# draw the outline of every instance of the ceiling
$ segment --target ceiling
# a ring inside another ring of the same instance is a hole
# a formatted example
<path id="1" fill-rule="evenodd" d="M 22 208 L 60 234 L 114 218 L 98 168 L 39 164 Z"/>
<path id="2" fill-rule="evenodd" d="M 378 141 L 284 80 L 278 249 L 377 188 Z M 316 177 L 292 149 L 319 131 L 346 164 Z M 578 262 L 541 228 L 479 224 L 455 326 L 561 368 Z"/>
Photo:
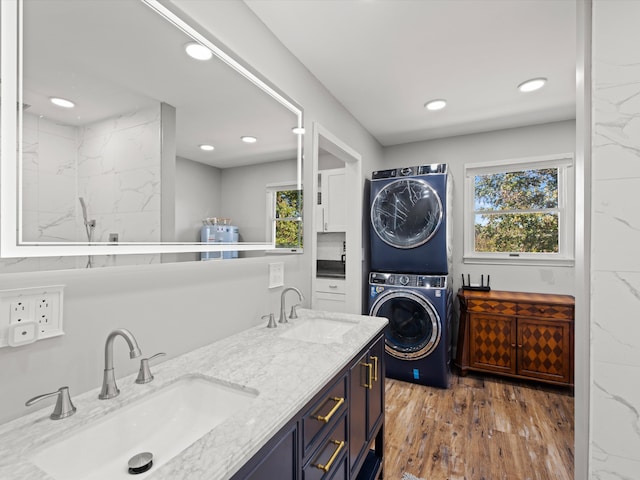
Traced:
<path id="1" fill-rule="evenodd" d="M 159 107 L 161 101 L 176 108 L 175 140 L 177 156 L 222 168 L 240 166 L 296 158 L 298 137 L 291 130 L 297 123 L 296 115 L 216 57 L 206 62 L 194 60 L 185 54 L 184 45 L 193 40 L 188 35 L 139 1 L 122 1 L 116 2 L 64 0 L 31 0 L 24 3 L 24 48 L 23 103 L 29 105 L 26 112 L 64 126 L 93 127 L 97 121 L 122 122 L 135 112 Z M 52 95 L 75 101 L 75 108 L 65 109 L 54 106 L 49 100 Z M 242 135 L 256 136 L 259 142 L 249 145 L 239 140 Z M 199 144 L 212 144 L 216 149 L 211 152 L 201 151 Z"/>
<path id="2" fill-rule="evenodd" d="M 572 0 L 244 0 L 249 7 L 275 35 L 381 144 L 386 146 L 403 143 L 557 121 L 575 118 L 576 6 Z M 516 87 L 524 81 L 536 77 L 545 77 L 549 80 L 542 90 L 522 94 Z M 427 111 L 423 105 L 431 99 L 447 99 L 448 107 L 439 111 Z"/>

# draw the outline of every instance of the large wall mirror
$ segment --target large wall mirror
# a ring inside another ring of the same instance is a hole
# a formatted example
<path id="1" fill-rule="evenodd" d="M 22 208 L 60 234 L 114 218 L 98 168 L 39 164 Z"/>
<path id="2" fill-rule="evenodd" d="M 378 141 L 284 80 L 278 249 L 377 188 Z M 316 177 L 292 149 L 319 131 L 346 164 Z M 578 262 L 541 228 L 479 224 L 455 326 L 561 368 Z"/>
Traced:
<path id="1" fill-rule="evenodd" d="M 199 31 L 168 3 L 151 0 L 129 0 L 114 2 L 99 0 L 2 0 L 2 144 L 1 209 L 2 257 L 54 257 L 61 268 L 112 265 L 116 254 L 137 254 L 119 263 L 157 262 L 161 253 L 176 253 L 174 259 L 198 260 L 205 256 L 231 258 L 274 248 L 273 206 L 277 192 L 301 190 L 302 146 L 302 111 L 298 106 L 222 50 L 210 36 Z M 2 259 L 5 266 L 24 260 Z M 66 256 L 86 257 L 73 260 Z"/>

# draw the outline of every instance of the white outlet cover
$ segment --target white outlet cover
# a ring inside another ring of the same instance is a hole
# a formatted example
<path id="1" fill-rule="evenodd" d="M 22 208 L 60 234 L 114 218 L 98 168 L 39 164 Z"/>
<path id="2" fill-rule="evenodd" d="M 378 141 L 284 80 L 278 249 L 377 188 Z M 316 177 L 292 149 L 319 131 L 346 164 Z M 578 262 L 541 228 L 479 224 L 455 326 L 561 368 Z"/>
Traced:
<path id="1" fill-rule="evenodd" d="M 35 342 L 38 338 L 39 324 L 33 320 L 29 322 L 23 322 L 19 324 L 13 324 L 9 326 L 7 340 L 9 346 L 14 347 L 25 345 Z"/>

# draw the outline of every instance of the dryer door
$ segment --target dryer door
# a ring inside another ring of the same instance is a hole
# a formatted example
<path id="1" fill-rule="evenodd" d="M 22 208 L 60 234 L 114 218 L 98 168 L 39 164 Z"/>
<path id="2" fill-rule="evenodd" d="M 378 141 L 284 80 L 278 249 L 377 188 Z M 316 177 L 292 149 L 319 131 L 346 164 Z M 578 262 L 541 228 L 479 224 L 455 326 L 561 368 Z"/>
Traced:
<path id="1" fill-rule="evenodd" d="M 404 249 L 417 247 L 429 241 L 435 234 L 442 223 L 443 213 L 443 207 L 442 202 L 435 190 L 424 180 L 412 178 L 406 178 L 394 181 L 385 186 L 376 194 L 371 206 L 371 222 L 374 231 L 379 238 L 392 247 Z"/>
<path id="2" fill-rule="evenodd" d="M 370 315 L 389 318 L 389 324 L 385 331 L 385 350 L 394 358 L 416 360 L 428 356 L 438 345 L 441 337 L 442 329 L 440 317 L 430 301 L 422 296 L 411 291 L 395 290 L 387 290 L 378 297 L 372 306 Z"/>

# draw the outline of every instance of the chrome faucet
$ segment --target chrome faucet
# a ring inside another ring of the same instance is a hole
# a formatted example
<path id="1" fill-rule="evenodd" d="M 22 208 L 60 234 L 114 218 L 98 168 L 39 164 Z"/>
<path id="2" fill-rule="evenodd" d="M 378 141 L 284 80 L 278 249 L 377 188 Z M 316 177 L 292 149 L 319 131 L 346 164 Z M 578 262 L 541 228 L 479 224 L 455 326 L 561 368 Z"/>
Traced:
<path id="1" fill-rule="evenodd" d="M 304 297 L 300 290 L 295 287 L 288 287 L 283 290 L 281 294 L 280 315 L 278 322 L 281 323 L 288 323 L 285 310 L 285 296 L 287 292 L 291 290 L 296 292 L 298 294 L 300 302 L 304 301 Z"/>
<path id="2" fill-rule="evenodd" d="M 105 345 L 105 365 L 102 389 L 98 399 L 109 399 L 115 397 L 120 393 L 117 387 L 115 379 L 113 361 L 113 343 L 116 337 L 120 336 L 124 338 L 128 345 L 130 350 L 130 358 L 135 358 L 140 356 L 141 352 L 136 340 L 132 333 L 125 329 L 118 329 L 111 332 L 108 336 Z"/>

